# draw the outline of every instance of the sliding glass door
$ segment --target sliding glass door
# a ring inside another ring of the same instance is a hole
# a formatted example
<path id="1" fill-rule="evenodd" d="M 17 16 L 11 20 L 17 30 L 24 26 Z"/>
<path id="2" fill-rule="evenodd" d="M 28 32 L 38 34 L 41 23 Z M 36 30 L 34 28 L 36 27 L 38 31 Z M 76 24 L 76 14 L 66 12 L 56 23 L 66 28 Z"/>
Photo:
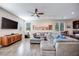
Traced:
<path id="1" fill-rule="evenodd" d="M 64 31 L 64 23 L 60 23 L 60 31 Z"/>
<path id="2" fill-rule="evenodd" d="M 58 31 L 59 31 L 59 23 L 56 23 L 55 26 L 55 30 Z"/>
<path id="3" fill-rule="evenodd" d="M 55 29 L 57 31 L 64 31 L 64 23 L 62 22 L 58 22 L 57 24 L 56 22 Z"/>

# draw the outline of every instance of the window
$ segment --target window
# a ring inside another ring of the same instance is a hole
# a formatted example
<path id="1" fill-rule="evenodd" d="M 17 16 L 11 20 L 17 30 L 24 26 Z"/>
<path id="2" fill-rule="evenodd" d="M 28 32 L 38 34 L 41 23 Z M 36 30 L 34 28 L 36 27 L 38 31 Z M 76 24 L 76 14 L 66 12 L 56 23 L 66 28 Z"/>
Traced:
<path id="1" fill-rule="evenodd" d="M 55 28 L 56 31 L 59 31 L 59 23 L 56 23 Z"/>
<path id="2" fill-rule="evenodd" d="M 60 23 L 60 31 L 64 31 L 64 23 Z"/>
<path id="3" fill-rule="evenodd" d="M 26 23 L 26 30 L 31 30 L 31 23 Z"/>
<path id="4" fill-rule="evenodd" d="M 61 23 L 56 23 L 55 28 L 56 31 L 64 31 L 64 23 L 59 22 Z"/>

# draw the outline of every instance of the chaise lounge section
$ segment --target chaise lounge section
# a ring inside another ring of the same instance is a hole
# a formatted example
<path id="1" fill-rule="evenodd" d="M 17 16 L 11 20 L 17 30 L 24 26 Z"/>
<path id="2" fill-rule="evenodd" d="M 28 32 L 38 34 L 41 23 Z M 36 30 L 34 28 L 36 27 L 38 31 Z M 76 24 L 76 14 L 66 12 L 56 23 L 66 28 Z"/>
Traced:
<path id="1" fill-rule="evenodd" d="M 57 42 L 56 45 L 56 56 L 79 56 L 79 42 Z"/>
<path id="2" fill-rule="evenodd" d="M 40 54 L 44 56 L 79 56 L 79 41 L 78 40 L 73 38 L 67 37 L 67 39 L 65 40 L 61 40 L 56 42 L 55 47 L 48 41 L 41 41 L 40 47 L 41 51 L 41 53 Z"/>

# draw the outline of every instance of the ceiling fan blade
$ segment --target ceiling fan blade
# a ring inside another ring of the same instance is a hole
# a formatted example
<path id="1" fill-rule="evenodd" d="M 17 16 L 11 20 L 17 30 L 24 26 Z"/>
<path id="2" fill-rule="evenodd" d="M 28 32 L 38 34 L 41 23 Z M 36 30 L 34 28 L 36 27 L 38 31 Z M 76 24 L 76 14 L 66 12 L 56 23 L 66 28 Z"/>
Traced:
<path id="1" fill-rule="evenodd" d="M 34 16 L 41 17 L 39 16 L 45 14 L 41 12 L 42 13 L 38 12 L 38 9 L 36 8 L 34 13 L 32 12 L 28 12 L 33 14 L 30 16 Z"/>
<path id="2" fill-rule="evenodd" d="M 35 9 L 35 13 L 37 13 L 38 9 Z"/>
<path id="3" fill-rule="evenodd" d="M 38 13 L 39 15 L 43 15 L 45 13 Z"/>
<path id="4" fill-rule="evenodd" d="M 40 17 L 38 14 L 37 17 Z"/>

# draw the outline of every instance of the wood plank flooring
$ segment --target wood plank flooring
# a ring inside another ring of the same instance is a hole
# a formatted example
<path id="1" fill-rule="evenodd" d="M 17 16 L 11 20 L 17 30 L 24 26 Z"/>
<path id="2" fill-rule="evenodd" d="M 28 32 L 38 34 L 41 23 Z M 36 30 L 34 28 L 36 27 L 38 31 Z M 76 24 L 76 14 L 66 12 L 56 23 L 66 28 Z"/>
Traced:
<path id="1" fill-rule="evenodd" d="M 40 55 L 44 56 L 55 56 L 55 55 L 54 51 L 52 55 L 51 52 L 51 51 L 44 52 L 44 54 L 43 55 L 39 52 L 41 52 L 40 49 L 40 44 L 30 44 L 30 39 L 24 39 L 21 41 L 19 41 L 7 47 L 0 47 L 0 56 L 42 56 Z"/>
<path id="2" fill-rule="evenodd" d="M 40 56 L 40 44 L 30 44 L 30 40 L 29 39 L 25 39 L 23 40 L 18 42 L 11 45 L 7 47 L 0 48 L 0 56 Z"/>

